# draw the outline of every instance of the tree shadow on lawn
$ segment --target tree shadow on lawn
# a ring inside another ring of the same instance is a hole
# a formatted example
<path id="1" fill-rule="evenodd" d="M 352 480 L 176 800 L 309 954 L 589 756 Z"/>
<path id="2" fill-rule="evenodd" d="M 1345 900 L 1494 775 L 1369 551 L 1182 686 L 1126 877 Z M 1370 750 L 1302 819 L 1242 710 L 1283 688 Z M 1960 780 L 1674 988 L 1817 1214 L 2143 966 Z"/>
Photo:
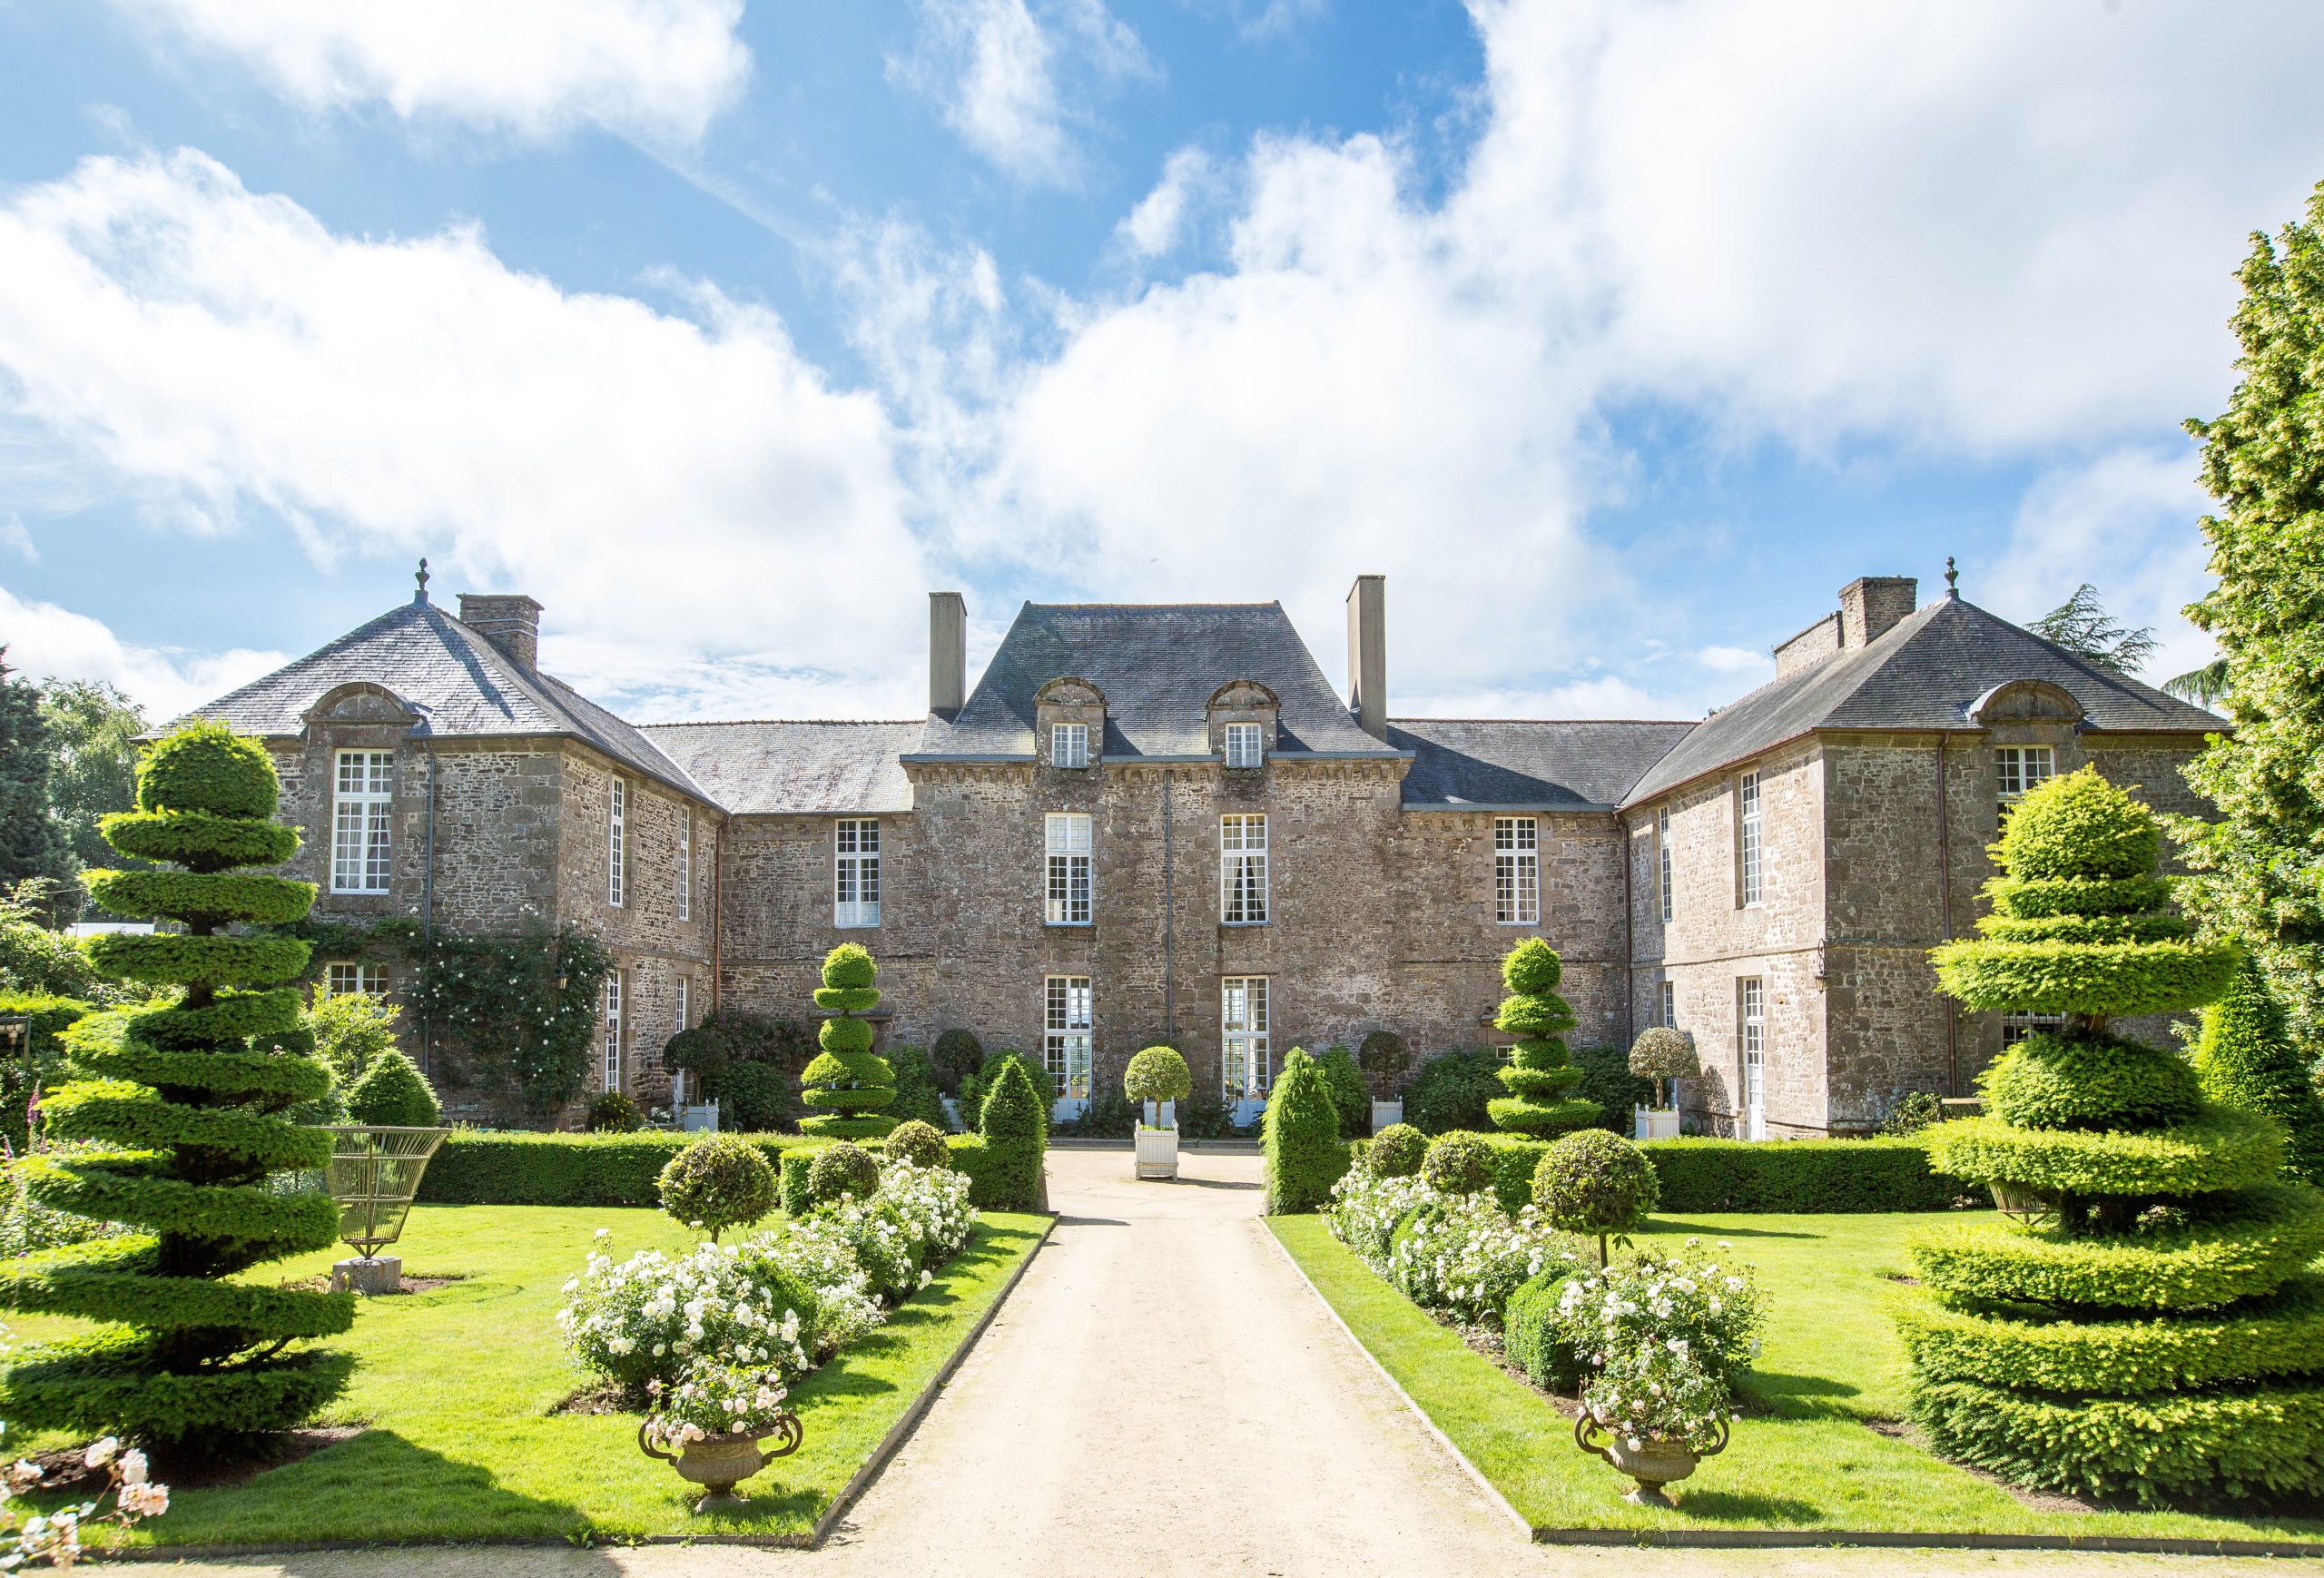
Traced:
<path id="1" fill-rule="evenodd" d="M 1650 1219 L 1639 1230 L 1646 1234 L 1664 1237 L 1684 1235 L 1701 1238 L 1715 1242 L 1719 1239 L 1766 1238 L 1812 1240 L 1820 1236 L 1813 1233 L 1777 1230 L 1721 1225 L 1715 1227 L 1699 1225 L 1682 1218 L 1661 1218 Z"/>
<path id="2" fill-rule="evenodd" d="M 1748 1372 L 1739 1386 L 1740 1400 L 1752 1406 L 1749 1411 L 1792 1418 L 1859 1418 L 1861 1412 L 1828 1399 L 1854 1398 L 1861 1395 L 1861 1387 L 1822 1376 L 1800 1375 L 1755 1369 Z"/>
<path id="3" fill-rule="evenodd" d="M 1815 1524 L 1827 1515 L 1825 1508 L 1798 1498 L 1755 1493 L 1706 1489 L 1689 1490 L 1680 1485 L 1673 1496 L 1678 1515 L 1794 1527 Z"/>

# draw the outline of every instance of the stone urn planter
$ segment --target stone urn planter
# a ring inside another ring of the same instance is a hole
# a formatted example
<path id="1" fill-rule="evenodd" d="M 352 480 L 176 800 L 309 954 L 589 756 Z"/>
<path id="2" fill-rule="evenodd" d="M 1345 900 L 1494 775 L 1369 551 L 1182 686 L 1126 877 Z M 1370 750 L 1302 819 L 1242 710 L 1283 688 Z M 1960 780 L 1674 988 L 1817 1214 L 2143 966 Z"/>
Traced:
<path id="1" fill-rule="evenodd" d="M 767 1431 L 710 1435 L 693 1439 L 675 1454 L 656 1445 L 649 1420 L 639 1425 L 638 1445 L 646 1456 L 670 1463 L 683 1478 L 704 1486 L 704 1492 L 692 1508 L 697 1514 L 746 1505 L 748 1498 L 736 1492 L 735 1485 L 757 1474 L 769 1461 L 794 1454 L 802 1444 L 804 1430 L 797 1415 L 787 1412 L 777 1416 L 773 1427 Z M 771 1447 L 760 1445 L 770 1438 L 778 1444 Z"/>
<path id="2" fill-rule="evenodd" d="M 1634 1138 L 1639 1140 L 1679 1138 L 1680 1133 L 1679 1113 L 1677 1108 L 1634 1107 Z"/>
<path id="3" fill-rule="evenodd" d="M 1135 1176 L 1140 1179 L 1170 1179 L 1176 1178 L 1178 1167 L 1179 1138 L 1177 1129 L 1149 1128 L 1141 1122 L 1136 1131 Z"/>
<path id="4" fill-rule="evenodd" d="M 1618 1428 L 1604 1425 L 1585 1406 L 1576 1418 L 1574 1435 L 1577 1446 L 1598 1456 L 1637 1483 L 1625 1498 L 1635 1504 L 1669 1507 L 1674 1504 L 1663 1492 L 1663 1486 L 1691 1475 L 1702 1459 L 1723 1451 L 1728 1441 L 1728 1426 L 1721 1421 L 1718 1444 L 1700 1453 L 1674 1443 L 1627 1436 Z"/>

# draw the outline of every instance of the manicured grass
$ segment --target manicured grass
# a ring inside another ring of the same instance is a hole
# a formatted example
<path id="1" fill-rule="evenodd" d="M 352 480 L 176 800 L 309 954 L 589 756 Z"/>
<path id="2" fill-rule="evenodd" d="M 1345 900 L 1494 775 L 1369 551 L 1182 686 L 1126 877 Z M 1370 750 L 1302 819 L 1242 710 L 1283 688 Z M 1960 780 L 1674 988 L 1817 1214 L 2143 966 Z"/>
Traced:
<path id="1" fill-rule="evenodd" d="M 1538 1393 L 1494 1366 L 1370 1270 L 1310 1216 L 1268 1218 L 1269 1226 L 1359 1339 L 1455 1445 L 1536 1529 L 1756 1529 L 1987 1533 L 2055 1536 L 2324 1542 L 2324 1522 L 2314 1518 L 2207 1516 L 2194 1514 L 2034 1510 L 2007 1491 L 1864 1423 L 1903 1414 L 1904 1356 L 1885 1307 L 1907 1264 L 1902 1245 L 1915 1226 L 1944 1216 L 1718 1216 L 1658 1219 L 1653 1231 L 1731 1241 L 1737 1258 L 1755 1266 L 1770 1313 L 1762 1356 L 1749 1386 L 1751 1413 L 1735 1427 L 1731 1445 L 1672 1490 L 1677 1509 L 1640 1508 L 1621 1499 L 1630 1482 L 1574 1445 L 1571 1421 Z"/>
<path id="2" fill-rule="evenodd" d="M 792 1394 L 805 1429 L 803 1448 L 742 1486 L 753 1502 L 742 1514 L 696 1517 L 689 1509 L 697 1490 L 637 1449 L 638 1416 L 558 1415 L 551 1410 L 591 1379 L 566 1356 L 552 1320 L 601 1226 L 618 1257 L 644 1248 L 688 1248 L 695 1238 L 658 1212 L 645 1209 L 420 1206 L 400 1244 L 408 1277 L 458 1275 L 464 1279 L 430 1291 L 368 1301 L 345 1343 L 363 1360 L 350 1391 L 323 1424 L 368 1422 L 366 1432 L 237 1487 L 180 1490 L 166 1517 L 139 1526 L 137 1543 L 177 1546 L 228 1543 L 582 1537 L 613 1541 L 652 1534 L 797 1535 L 808 1530 L 966 1336 L 1041 1236 L 1045 1218 L 986 1212 L 969 1247 L 881 1327 L 806 1378 Z M 266 1269 L 291 1280 L 327 1270 L 333 1255 L 325 1252 Z M 46 1336 L 65 1323 L 24 1318 L 20 1336 Z"/>

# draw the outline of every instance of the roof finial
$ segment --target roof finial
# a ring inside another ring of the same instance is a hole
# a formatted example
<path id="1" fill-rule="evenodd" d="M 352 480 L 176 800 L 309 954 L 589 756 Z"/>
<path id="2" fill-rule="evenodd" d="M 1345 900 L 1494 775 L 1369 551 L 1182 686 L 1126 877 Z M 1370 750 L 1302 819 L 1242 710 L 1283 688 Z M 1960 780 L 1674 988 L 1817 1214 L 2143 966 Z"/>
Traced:
<path id="1" fill-rule="evenodd" d="M 423 556 L 419 561 L 419 567 L 415 576 L 417 587 L 414 602 L 418 604 L 428 603 L 428 586 L 429 576 L 427 558 Z"/>
<path id="2" fill-rule="evenodd" d="M 1945 579 L 1947 584 L 1947 598 L 1952 599 L 1958 597 L 1958 588 L 1957 585 L 1959 575 L 1954 556 L 1948 556 L 1946 561 Z"/>

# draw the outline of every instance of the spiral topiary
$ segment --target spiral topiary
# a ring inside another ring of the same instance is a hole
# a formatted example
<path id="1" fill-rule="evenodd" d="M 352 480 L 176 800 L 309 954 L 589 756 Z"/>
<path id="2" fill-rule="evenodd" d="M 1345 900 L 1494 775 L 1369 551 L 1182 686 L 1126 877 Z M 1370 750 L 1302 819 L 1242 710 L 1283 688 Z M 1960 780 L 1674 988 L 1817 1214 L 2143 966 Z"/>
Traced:
<path id="1" fill-rule="evenodd" d="M 1583 1078 L 1583 1070 L 1570 1064 L 1562 1035 L 1577 1022 L 1571 1007 L 1555 991 L 1562 976 L 1559 953 L 1541 938 L 1528 938 L 1512 950 L 1502 962 L 1502 977 L 1508 991 L 1495 1021 L 1498 1029 L 1519 1037 L 1511 1065 L 1499 1070 L 1498 1078 L 1512 1094 L 1488 1101 L 1487 1112 L 1497 1129 L 1537 1138 L 1551 1138 L 1596 1122 L 1603 1110 L 1596 1101 L 1567 1095 Z"/>
<path id="2" fill-rule="evenodd" d="M 803 1070 L 802 1099 L 805 1105 L 830 1110 L 800 1119 L 802 1132 L 839 1140 L 886 1137 L 899 1121 L 884 1112 L 897 1099 L 895 1074 L 888 1063 L 872 1051 L 875 1033 L 870 1022 L 857 1016 L 877 1006 L 881 997 L 876 986 L 877 965 L 871 954 L 860 945 L 848 943 L 832 950 L 822 968 L 822 986 L 812 994 L 817 1007 L 832 1013 L 821 1025 L 817 1040 L 822 1051 Z"/>
<path id="3" fill-rule="evenodd" d="M 276 823 L 277 777 L 264 747 L 218 725 L 194 724 L 157 742 L 140 761 L 137 810 L 104 817 L 103 834 L 123 853 L 176 863 L 182 871 L 89 873 L 89 890 L 108 911 L 182 922 L 184 932 L 98 936 L 88 950 L 96 967 L 113 976 L 184 989 L 172 1006 L 84 1019 L 67 1036 L 78 1079 L 52 1093 L 43 1107 L 51 1136 L 93 1142 L 89 1149 L 30 1156 L 18 1164 L 25 1191 L 50 1208 L 124 1223 L 138 1232 L 20 1258 L 0 1268 L 0 1307 L 110 1322 L 110 1328 L 25 1351 L 0 1384 L 0 1415 L 20 1427 L 129 1435 L 178 1460 L 243 1455 L 311 1417 L 343 1388 L 353 1362 L 346 1354 L 288 1345 L 344 1332 L 353 1321 L 354 1297 L 227 1278 L 289 1255 L 327 1248 L 338 1238 L 339 1208 L 320 1191 L 272 1192 L 268 1174 L 323 1168 L 330 1137 L 293 1124 L 281 1114 L 330 1091 L 330 1073 L 313 1055 L 296 990 L 271 986 L 303 971 L 310 945 L 285 936 L 225 934 L 231 922 L 298 919 L 313 902 L 314 885 L 233 869 L 286 862 L 300 843 L 296 830 Z"/>
<path id="4" fill-rule="evenodd" d="M 2324 1323 L 2292 1324 L 2276 1334 L 2264 1363 L 2240 1363 L 2190 1327 L 2190 1343 L 2221 1356 L 2197 1388 L 2175 1389 L 2151 1365 L 2109 1365 L 2105 1356 L 2165 1346 L 2182 1322 L 2214 1330 L 2273 1318 L 2288 1286 L 2324 1246 L 2324 1194 L 2276 1180 L 2283 1133 L 2269 1118 L 2205 1102 L 2191 1070 L 2173 1054 L 2108 1034 L 2110 1014 L 2191 1009 L 2218 997 L 2236 965 L 2235 949 L 2191 938 L 2154 873 L 2157 834 L 2149 811 L 2087 767 L 2034 790 L 2014 809 L 1996 852 L 2007 874 L 1988 885 L 1994 912 L 1971 938 L 1933 951 L 1941 989 L 1974 1010 L 2064 1014 L 2067 1026 L 2015 1046 L 1984 1077 L 1988 1114 L 1924 1129 L 1936 1170 L 1991 1185 L 2005 1216 L 1927 1231 L 1911 1248 L 1925 1296 L 1899 1307 L 1914 1415 L 1939 1450 L 2035 1488 L 2142 1499 L 2324 1489 Z M 2069 1350 L 2087 1359 L 2067 1371 L 2055 1361 Z"/>
<path id="5" fill-rule="evenodd" d="M 815 1205 L 831 1204 L 842 1199 L 870 1195 L 879 1187 L 879 1166 L 871 1154 L 852 1143 L 842 1141 L 815 1154 L 809 1169 L 809 1197 Z"/>

